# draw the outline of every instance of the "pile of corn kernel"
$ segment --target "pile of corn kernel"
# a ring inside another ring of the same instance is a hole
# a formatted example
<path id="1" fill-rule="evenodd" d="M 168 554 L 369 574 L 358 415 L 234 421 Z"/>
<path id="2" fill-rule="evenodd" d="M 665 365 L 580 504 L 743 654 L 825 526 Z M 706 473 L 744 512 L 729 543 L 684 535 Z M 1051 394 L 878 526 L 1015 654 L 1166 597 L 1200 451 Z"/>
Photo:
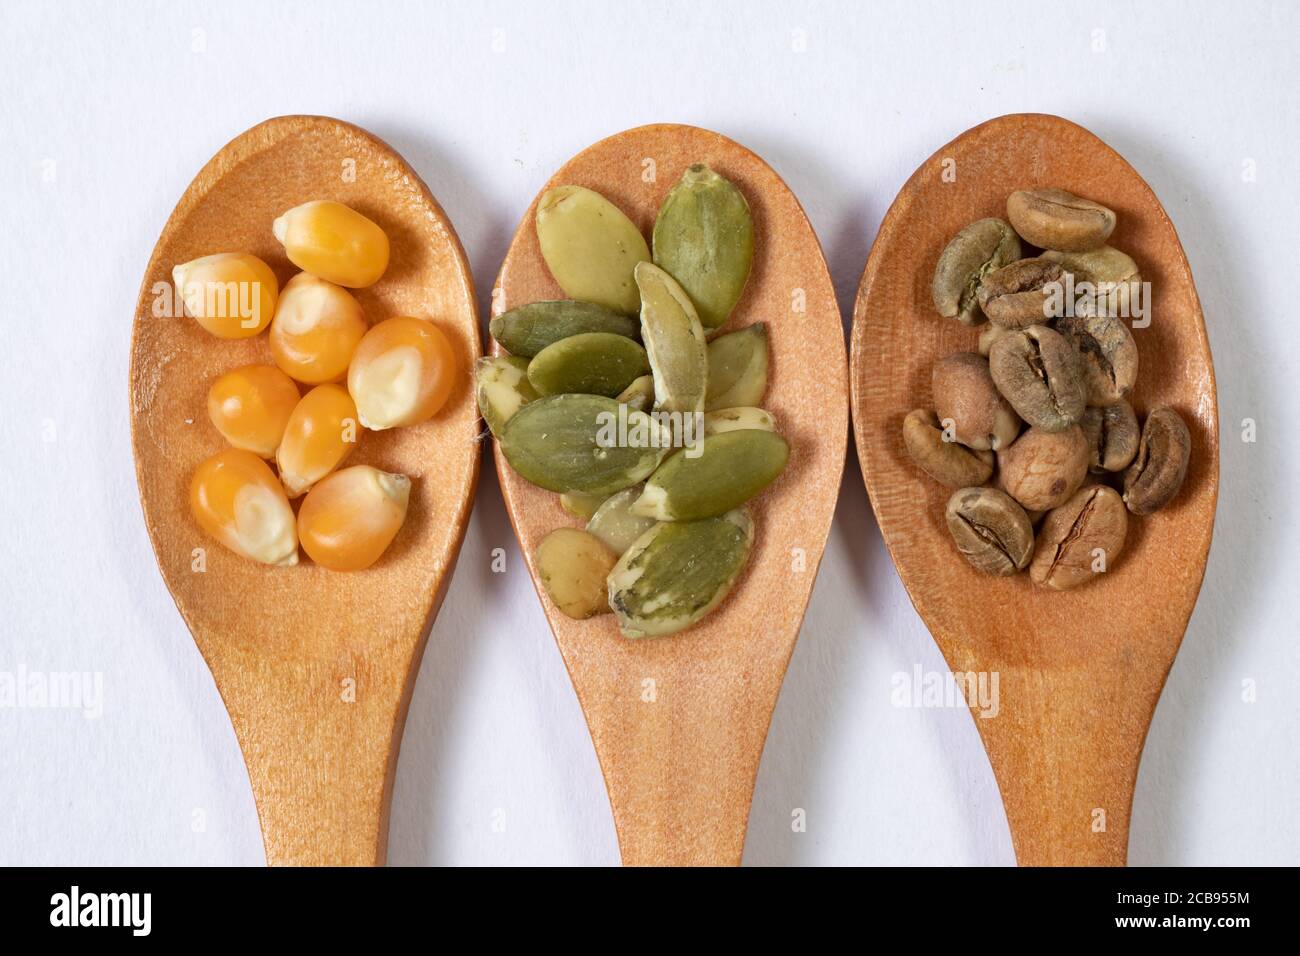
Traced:
<path id="1" fill-rule="evenodd" d="M 267 565 L 297 565 L 299 543 L 313 562 L 336 571 L 360 570 L 373 565 L 390 545 L 406 518 L 411 479 L 361 464 L 339 470 L 365 430 L 380 430 L 426 422 L 445 404 L 455 383 L 456 363 L 451 342 L 432 322 L 410 317 L 389 318 L 370 327 L 360 304 L 348 290 L 371 286 L 386 272 L 390 242 L 379 225 L 347 206 L 333 201 L 313 201 L 292 208 L 274 221 L 273 232 L 292 264 L 302 270 L 280 290 L 272 268 L 252 254 L 228 252 L 205 256 L 174 267 L 173 279 L 188 314 L 212 335 L 226 339 L 250 338 L 267 330 L 274 365 L 246 365 L 222 374 L 210 387 L 207 403 L 211 422 L 232 447 L 202 462 L 191 479 L 191 513 L 205 532 L 239 555 Z M 304 496 L 296 516 L 289 499 Z"/>

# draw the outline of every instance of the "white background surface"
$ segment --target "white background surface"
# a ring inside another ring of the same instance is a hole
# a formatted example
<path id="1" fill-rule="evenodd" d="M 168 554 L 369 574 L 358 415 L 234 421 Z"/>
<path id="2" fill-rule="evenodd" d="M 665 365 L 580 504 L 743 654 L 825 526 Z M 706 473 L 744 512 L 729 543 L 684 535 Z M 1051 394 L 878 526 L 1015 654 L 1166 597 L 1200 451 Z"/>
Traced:
<path id="1" fill-rule="evenodd" d="M 127 372 L 130 327 L 140 278 L 158 232 L 193 175 L 230 137 L 273 114 L 332 114 L 369 128 L 407 156 L 445 206 L 469 253 L 483 307 L 518 216 L 558 164 L 599 137 L 655 120 L 714 127 L 764 155 L 801 198 L 826 249 L 845 316 L 879 221 L 904 179 L 938 146 L 985 118 L 1014 111 L 1053 111 L 1088 126 L 1122 152 L 1154 187 L 1178 227 L 1198 282 L 1217 367 L 1223 445 L 1219 518 L 1204 589 L 1151 730 L 1137 788 L 1130 845 L 1133 864 L 1300 863 L 1296 613 L 1297 455 L 1291 416 L 1296 387 L 1297 90 L 1292 73 L 1300 23 L 1295 5 L 1258 3 L 892 4 L 695 3 L 375 4 L 158 3 L 146 6 L 4 3 L 0 11 L 0 254 L 5 283 L 0 410 L 1 588 L 0 671 L 102 671 L 105 703 L 98 720 L 67 710 L 0 708 L 0 863 L 258 864 L 264 860 L 246 773 L 215 687 L 159 577 L 139 511 L 128 431 Z M 892 707 L 891 676 L 944 667 L 880 543 L 852 448 L 824 564 L 776 711 L 757 783 L 746 854 L 748 864 L 1010 864 L 1014 858 L 997 790 L 968 711 Z M 614 864 L 618 856 L 608 804 L 584 722 L 510 532 L 489 459 L 451 590 L 431 635 L 406 729 L 392 815 L 390 861 L 402 864 Z M 510 572 L 490 573 L 490 550 L 506 547 Z M 791 832 L 791 809 L 806 809 L 807 833 Z M 1240 441 L 1242 419 L 1257 420 L 1258 442 Z"/>

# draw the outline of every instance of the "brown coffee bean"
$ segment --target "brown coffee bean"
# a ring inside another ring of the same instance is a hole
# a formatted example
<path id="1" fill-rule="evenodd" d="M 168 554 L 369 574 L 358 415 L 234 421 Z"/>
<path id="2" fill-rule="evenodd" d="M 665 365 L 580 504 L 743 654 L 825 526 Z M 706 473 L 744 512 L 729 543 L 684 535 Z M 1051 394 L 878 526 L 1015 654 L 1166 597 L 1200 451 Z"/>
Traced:
<path id="1" fill-rule="evenodd" d="M 989 479 L 993 471 L 994 455 L 992 451 L 975 451 L 955 441 L 945 441 L 938 416 L 926 409 L 915 409 L 906 416 L 903 426 L 903 437 L 906 450 L 914 462 L 931 477 L 948 487 L 955 488 L 981 485 Z"/>
<path id="2" fill-rule="evenodd" d="M 988 323 L 980 334 L 978 345 L 979 354 L 987 358 L 990 353 L 993 343 L 999 338 L 1006 334 L 1011 330 L 999 326 L 992 323 Z"/>
<path id="3" fill-rule="evenodd" d="M 1177 495 L 1185 479 L 1190 456 L 1191 442 L 1190 432 L 1181 417 L 1171 407 L 1160 407 L 1149 413 L 1144 424 L 1136 457 L 1124 476 L 1124 489 L 1123 500 L 1134 514 L 1146 515 L 1162 508 Z"/>
<path id="4" fill-rule="evenodd" d="M 1109 406 L 1125 398 L 1131 391 L 1137 379 L 1139 359 L 1136 344 L 1124 321 L 1118 318 L 1102 315 L 1063 317 L 1055 323 L 1055 329 L 1069 339 L 1079 356 L 1079 364 L 1087 391 L 1087 405 L 1092 406 Z"/>
<path id="5" fill-rule="evenodd" d="M 1106 407 L 1090 407 L 1086 409 L 1080 423 L 1089 448 L 1089 470 L 1094 473 L 1115 472 L 1125 469 L 1132 461 L 1137 452 L 1140 435 L 1136 416 L 1131 406 L 1125 400 Z"/>
<path id="6" fill-rule="evenodd" d="M 1127 514 L 1119 494 L 1107 486 L 1093 484 L 1080 489 L 1067 502 L 1048 513 L 1040 529 L 1029 573 L 1035 584 L 1059 590 L 1075 587 L 1110 569 L 1123 551 L 1127 533 Z"/>
<path id="7" fill-rule="evenodd" d="M 1025 567 L 1032 556 L 1034 535 L 1032 526 L 1023 508 L 1005 493 L 996 489 L 971 487 L 958 490 L 949 499 L 945 514 L 950 533 L 959 550 L 970 564 L 978 570 L 988 574 L 1009 575 Z"/>
<path id="8" fill-rule="evenodd" d="M 993 343 L 988 360 L 990 373 L 999 392 L 1028 424 L 1050 431 L 1063 431 L 1079 421 L 1082 415 L 1087 395 L 1080 372 L 1078 355 L 1065 337 L 1045 326 L 1032 326 L 1010 332 Z"/>
<path id="9" fill-rule="evenodd" d="M 1009 403 L 999 393 L 990 375 L 988 361 L 974 353 L 960 351 L 937 361 L 932 372 L 932 388 L 935 411 L 944 428 L 951 428 L 951 434 L 958 442 L 977 450 L 997 449 L 1013 441 L 1019 432 L 1020 421 Z"/>
<path id="10" fill-rule="evenodd" d="M 1059 264 L 1073 276 L 1076 299 L 1083 299 L 1082 307 L 1076 304 L 1076 314 L 1091 314 L 1133 317 L 1134 288 L 1142 282 L 1137 264 L 1130 256 L 1113 247 L 1104 245 L 1096 249 L 1084 252 L 1063 252 L 1050 250 L 1043 253 L 1042 258 Z"/>
<path id="11" fill-rule="evenodd" d="M 1106 286 L 1140 280 L 1139 268 L 1132 258 L 1120 250 L 1108 245 L 1104 245 L 1084 252 L 1067 252 L 1051 250 L 1044 251 L 1041 258 L 1061 264 L 1069 272 L 1074 275 L 1076 283 L 1087 282 L 1095 286 Z"/>
<path id="12" fill-rule="evenodd" d="M 980 284 L 977 296 L 980 308 L 990 321 L 1006 328 L 1019 328 L 1046 323 L 1055 316 L 1052 307 L 1054 302 L 1058 307 L 1063 301 L 1062 284 L 1065 273 L 1062 265 L 1040 258 L 1029 258 L 1015 262 L 985 276 Z"/>
<path id="13" fill-rule="evenodd" d="M 1089 448 L 1082 429 L 1077 424 L 1059 432 L 1049 432 L 1039 428 L 1031 428 L 1018 437 L 1016 441 L 997 453 L 998 485 L 1028 511 L 1044 511 L 1057 507 L 1069 499 L 1083 483 L 1087 474 Z"/>
<path id="14" fill-rule="evenodd" d="M 1107 207 L 1058 188 L 1038 188 L 1013 192 L 1007 200 L 1008 219 L 1019 235 L 1029 243 L 1042 249 L 1069 252 L 1087 251 L 1103 245 L 1115 227 L 1116 214 Z"/>
<path id="15" fill-rule="evenodd" d="M 974 325 L 985 321 L 977 300 L 977 289 L 984 276 L 1021 257 L 1021 245 L 1018 237 L 1009 224 L 998 218 L 987 218 L 971 223 L 953 237 L 940 255 L 932 282 L 932 298 L 940 314 L 946 317 L 955 317 L 965 324 Z"/>

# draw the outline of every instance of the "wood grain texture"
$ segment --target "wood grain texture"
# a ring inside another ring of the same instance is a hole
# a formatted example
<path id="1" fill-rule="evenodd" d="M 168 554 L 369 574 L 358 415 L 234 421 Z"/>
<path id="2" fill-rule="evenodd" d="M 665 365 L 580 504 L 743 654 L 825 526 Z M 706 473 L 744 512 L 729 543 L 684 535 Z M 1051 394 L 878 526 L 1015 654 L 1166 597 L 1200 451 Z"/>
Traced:
<path id="1" fill-rule="evenodd" d="M 480 455 L 469 370 L 480 353 L 475 297 L 466 259 L 450 222 L 417 174 L 385 143 L 355 126 L 324 117 L 290 116 L 265 121 L 229 143 L 201 171 L 181 199 L 163 231 L 145 272 L 134 324 L 130 376 L 133 445 L 144 516 L 163 576 L 210 669 L 230 715 L 248 768 L 270 864 L 379 864 L 385 860 L 391 790 L 406 713 L 425 642 L 461 544 L 475 492 Z M 373 568 L 353 573 L 332 573 L 306 560 L 294 568 L 268 568 L 242 559 L 204 536 L 188 510 L 187 488 L 196 465 L 225 446 L 206 413 L 206 393 L 213 378 L 234 366 L 272 361 L 265 335 L 237 342 L 214 338 L 190 318 L 155 314 L 157 298 L 168 290 L 172 265 L 218 251 L 251 251 L 272 266 L 282 286 L 296 272 L 270 231 L 273 218 L 287 209 L 310 199 L 338 199 L 382 225 L 391 240 L 390 268 L 376 285 L 355 292 L 371 323 L 399 314 L 430 319 L 451 338 L 462 364 L 461 379 L 446 407 L 427 424 L 381 433 L 365 432 L 349 460 L 413 477 L 408 517 L 389 550 Z M 196 547 L 206 551 L 206 572 L 191 569 Z"/>
<path id="2" fill-rule="evenodd" d="M 577 622 L 559 613 L 539 585 L 538 592 L 586 716 L 610 796 L 623 861 L 631 865 L 740 864 L 756 771 L 772 713 L 819 565 L 837 496 L 847 439 L 847 372 L 842 328 L 834 292 L 818 241 L 795 197 L 775 172 L 751 152 L 721 135 L 694 127 L 659 125 L 633 129 L 597 143 L 564 165 L 543 188 L 576 183 L 607 196 L 649 236 L 660 202 L 690 164 L 703 161 L 738 185 L 750 204 L 756 227 L 755 261 L 746 291 L 724 332 L 761 320 L 770 323 L 771 377 L 765 402 L 792 448 L 785 474 L 751 504 L 757 539 L 749 565 L 726 602 L 696 627 L 670 637 L 633 641 L 621 637 L 612 614 Z M 535 230 L 536 199 L 524 216 L 501 269 L 494 295 L 493 314 L 533 301 L 564 297 L 540 256 Z M 524 482 L 506 464 L 497 448 L 497 465 L 504 496 L 530 572 L 537 583 L 533 552 L 540 538 L 557 526 L 579 524 L 560 509 L 557 496 Z"/>
<path id="3" fill-rule="evenodd" d="M 851 351 L 852 404 L 858 452 L 877 520 L 900 577 L 953 672 L 998 672 L 1001 708 L 994 718 L 975 718 L 1002 792 L 1018 861 L 1022 864 L 1124 864 L 1132 796 L 1146 731 L 1199 591 L 1210 545 L 1218 487 L 1218 417 L 1214 375 L 1204 322 L 1190 271 L 1173 226 L 1151 189 L 1122 157 L 1092 134 L 1060 117 L 1012 114 L 976 127 L 937 151 L 907 182 L 886 216 L 867 262 L 856 304 Z M 1141 418 L 1149 408 L 1171 404 L 1189 424 L 1193 441 L 1190 469 L 1180 495 L 1160 513 L 1131 520 L 1126 553 L 1102 579 L 1065 593 L 1036 589 L 1025 574 L 1007 578 L 981 576 L 958 555 L 944 525 L 943 509 L 950 492 L 923 474 L 907 457 L 901 438 L 902 418 L 914 407 L 932 407 L 930 376 L 934 360 L 957 350 L 975 350 L 979 331 L 940 317 L 931 303 L 930 283 L 939 254 L 952 234 L 976 218 L 1005 215 L 1005 198 L 1016 188 L 1054 185 L 1102 202 L 1118 212 L 1118 225 L 1109 243 L 1133 256 L 1152 288 L 1151 327 L 1132 330 L 1141 358 L 1133 405 Z M 1097 810 L 1105 813 L 1105 831 L 1096 831 Z M 955 170 L 956 182 L 944 182 L 944 168 Z"/>

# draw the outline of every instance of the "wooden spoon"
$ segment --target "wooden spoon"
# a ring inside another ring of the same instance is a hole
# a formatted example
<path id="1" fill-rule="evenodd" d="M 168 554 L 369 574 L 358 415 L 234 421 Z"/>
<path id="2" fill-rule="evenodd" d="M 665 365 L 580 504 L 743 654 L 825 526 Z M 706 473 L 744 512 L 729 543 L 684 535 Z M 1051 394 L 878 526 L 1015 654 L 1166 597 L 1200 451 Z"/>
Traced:
<path id="1" fill-rule="evenodd" d="M 704 162 L 739 185 L 756 219 L 756 255 L 748 285 L 726 331 L 764 320 L 770 325 L 771 374 L 765 402 L 792 448 L 786 473 L 752 504 L 757 543 L 744 575 L 724 604 L 692 629 L 660 639 L 625 640 L 610 614 L 578 622 L 559 613 L 539 585 L 539 595 L 586 716 L 610 797 L 624 864 L 739 864 L 758 764 L 778 692 L 798 633 L 826 540 L 841 476 L 847 436 L 847 386 L 843 333 L 831 280 L 817 239 L 794 195 L 775 172 L 753 153 L 717 133 L 680 125 L 653 125 L 630 130 L 595 144 L 565 164 L 542 190 L 565 183 L 590 187 L 610 199 L 648 235 L 661 201 L 690 163 Z M 540 255 L 534 224 L 536 200 L 523 217 L 498 276 L 493 314 L 534 301 L 564 297 Z M 577 522 L 560 508 L 557 496 L 527 483 L 511 469 L 497 450 L 497 464 L 506 505 L 536 585 L 535 546 L 548 531 Z"/>
<path id="2" fill-rule="evenodd" d="M 866 266 L 855 308 L 851 367 L 856 443 L 880 529 L 908 593 L 953 671 L 998 674 L 999 706 L 996 717 L 981 719 L 974 701 L 971 707 L 1002 792 L 1017 858 L 1022 865 L 1125 863 L 1131 804 L 1141 750 L 1154 709 L 1198 594 L 1210 544 L 1218 486 L 1218 426 L 1214 374 L 1201 309 L 1183 250 L 1171 222 L 1150 188 L 1121 156 L 1085 129 L 1052 115 L 1009 115 L 984 123 L 940 149 L 909 179 L 886 216 Z M 952 234 L 976 218 L 1005 215 L 1006 197 L 1018 187 L 1057 186 L 1104 203 L 1119 214 L 1111 244 L 1133 256 L 1152 289 L 1151 326 L 1133 330 L 1141 358 L 1134 405 L 1141 419 L 1147 409 L 1170 404 L 1186 419 L 1193 438 L 1190 470 L 1179 496 L 1162 512 L 1131 519 L 1126 552 L 1106 576 L 1067 593 L 1035 588 L 1025 574 L 998 579 L 978 574 L 957 554 L 943 521 L 949 491 L 927 477 L 908 459 L 900 436 L 903 418 L 911 408 L 931 407 L 930 374 L 935 359 L 955 351 L 976 349 L 978 331 L 939 316 L 930 301 L 930 283 L 939 254 Z"/>
<path id="3" fill-rule="evenodd" d="M 270 864 L 381 864 L 385 859 L 390 801 L 399 745 L 420 658 L 464 534 L 478 476 L 477 413 L 468 374 L 480 351 L 475 298 L 466 258 L 448 218 L 413 169 L 383 141 L 350 124 L 324 117 L 289 116 L 265 121 L 229 143 L 205 166 L 185 192 L 163 231 L 146 270 L 135 319 L 130 373 L 133 446 L 145 519 L 165 581 L 214 676 L 245 756 Z M 202 534 L 188 509 L 188 482 L 196 465 L 225 446 L 206 413 L 206 394 L 213 377 L 240 364 L 272 362 L 265 335 L 242 341 L 217 340 L 188 317 L 171 317 L 170 268 L 198 256 L 223 251 L 248 251 L 269 262 L 282 285 L 296 272 L 270 231 L 277 214 L 311 199 L 336 199 L 352 206 L 383 226 L 391 241 L 391 263 L 380 283 L 356 293 L 372 322 L 399 314 L 429 318 L 452 339 L 463 364 L 462 379 L 447 405 L 430 423 L 363 436 L 348 463 L 367 463 L 414 478 L 407 520 L 387 553 L 368 571 L 333 573 L 304 560 L 294 568 L 269 568 L 236 556 Z"/>

